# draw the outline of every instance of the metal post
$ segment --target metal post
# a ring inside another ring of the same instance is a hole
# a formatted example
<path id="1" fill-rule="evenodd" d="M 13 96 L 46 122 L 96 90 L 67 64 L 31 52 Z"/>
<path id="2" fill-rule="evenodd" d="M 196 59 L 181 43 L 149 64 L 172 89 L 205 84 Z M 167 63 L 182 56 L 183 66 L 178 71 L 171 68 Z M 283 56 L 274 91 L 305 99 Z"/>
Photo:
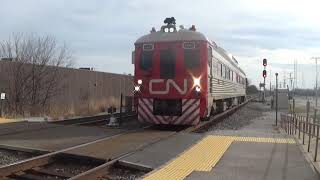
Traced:
<path id="1" fill-rule="evenodd" d="M 121 91 L 120 100 L 120 112 L 119 125 L 121 125 L 122 121 L 122 114 L 123 100 L 123 95 Z"/>
<path id="2" fill-rule="evenodd" d="M 0 107 L 1 105 L 0 110 L 0 117 L 3 117 L 3 100 L 0 100 Z"/>
<path id="3" fill-rule="evenodd" d="M 319 136 L 319 125 L 317 125 L 317 129 L 316 138 L 316 142 L 315 153 L 314 160 L 316 163 L 317 157 L 318 146 Z"/>
<path id="4" fill-rule="evenodd" d="M 287 122 L 288 134 L 290 134 L 290 117 L 291 119 L 290 115 Z"/>
<path id="5" fill-rule="evenodd" d="M 309 121 L 309 117 L 310 107 L 310 102 L 308 99 L 306 106 L 307 111 L 307 115 L 306 119 L 307 127 L 306 128 L 308 129 L 309 124 L 308 126 Z"/>
<path id="6" fill-rule="evenodd" d="M 294 115 L 295 122 L 294 120 L 295 123 L 294 124 L 294 134 L 296 135 L 297 134 L 298 122 L 297 115 Z"/>
<path id="7" fill-rule="evenodd" d="M 265 104 L 265 88 L 266 78 L 264 76 L 264 80 L 263 93 L 263 101 Z M 264 66 L 264 70 L 266 70 L 266 66 Z"/>
<path id="8" fill-rule="evenodd" d="M 305 132 L 306 128 L 305 121 L 303 123 L 303 146 L 305 143 Z"/>
<path id="9" fill-rule="evenodd" d="M 291 116 L 289 120 L 289 129 L 290 133 L 289 133 L 291 136 L 292 132 L 292 125 L 293 117 Z"/>
<path id="10" fill-rule="evenodd" d="M 276 77 L 276 125 L 277 127 L 278 117 L 278 73 L 275 73 Z"/>
<path id="11" fill-rule="evenodd" d="M 298 117 L 298 137 L 300 140 L 301 136 L 301 117 Z"/>
<path id="12" fill-rule="evenodd" d="M 310 152 L 311 136 L 311 133 L 312 127 L 311 125 L 310 127 L 311 123 L 307 123 L 309 124 L 309 127 L 308 131 L 309 129 L 309 134 L 308 147 L 308 152 Z"/>
<path id="13" fill-rule="evenodd" d="M 289 116 L 287 114 L 285 124 L 284 124 L 286 131 L 286 133 L 289 133 L 288 126 L 288 122 Z"/>

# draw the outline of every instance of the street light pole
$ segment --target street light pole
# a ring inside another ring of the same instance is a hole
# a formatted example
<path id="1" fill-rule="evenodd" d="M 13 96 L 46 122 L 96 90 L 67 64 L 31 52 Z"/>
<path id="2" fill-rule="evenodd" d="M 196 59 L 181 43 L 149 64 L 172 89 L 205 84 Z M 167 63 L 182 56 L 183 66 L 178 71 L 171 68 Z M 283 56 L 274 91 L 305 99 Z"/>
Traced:
<path id="1" fill-rule="evenodd" d="M 278 73 L 275 73 L 276 79 L 276 125 L 277 127 L 278 115 Z"/>
<path id="2" fill-rule="evenodd" d="M 320 57 L 313 57 L 310 59 L 315 59 L 316 65 L 316 82 L 315 93 L 316 97 L 315 102 L 314 117 L 313 122 L 314 124 L 317 116 L 318 98 L 318 70 L 317 66 L 318 62 L 317 64 L 318 59 L 320 59 Z"/>

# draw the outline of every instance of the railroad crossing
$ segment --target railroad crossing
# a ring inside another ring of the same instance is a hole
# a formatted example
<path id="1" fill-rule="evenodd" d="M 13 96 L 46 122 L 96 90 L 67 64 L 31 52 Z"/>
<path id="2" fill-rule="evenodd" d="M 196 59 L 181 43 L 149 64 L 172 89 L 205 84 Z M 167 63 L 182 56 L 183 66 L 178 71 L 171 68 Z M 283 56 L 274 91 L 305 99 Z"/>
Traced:
<path id="1" fill-rule="evenodd" d="M 250 102 L 229 115 L 216 116 L 215 123 L 197 129 L 183 128 L 154 127 L 144 124 L 137 125 L 136 121 L 132 121 L 132 115 L 124 117 L 124 128 L 113 128 L 107 127 L 104 118 L 91 122 L 63 121 L 55 123 L 38 123 L 18 122 L 1 124 L 0 151 L 7 162 L 3 162 L 0 168 L 1 176 L 12 179 L 21 178 L 35 179 L 43 176 L 57 177 L 61 179 L 72 179 L 121 178 L 133 179 L 137 178 L 146 179 L 295 179 L 319 179 L 317 164 L 319 160 L 314 161 L 313 156 L 308 153 L 301 144 L 303 133 L 301 127 L 299 132 L 299 127 L 304 123 L 302 116 L 290 121 L 291 114 L 281 113 L 279 125 L 275 127 L 275 113 L 265 104 L 257 102 Z M 315 147 L 316 131 L 310 142 L 310 151 L 315 152 Z M 308 134 L 304 132 L 305 146 L 309 143 Z"/>

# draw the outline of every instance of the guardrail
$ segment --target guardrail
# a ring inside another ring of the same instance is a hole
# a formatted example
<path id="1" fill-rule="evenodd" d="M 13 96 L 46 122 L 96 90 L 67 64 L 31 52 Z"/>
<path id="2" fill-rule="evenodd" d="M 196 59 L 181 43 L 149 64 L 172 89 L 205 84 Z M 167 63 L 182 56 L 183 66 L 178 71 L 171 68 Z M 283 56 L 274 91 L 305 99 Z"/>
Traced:
<path id="1" fill-rule="evenodd" d="M 298 139 L 302 139 L 302 144 L 305 145 L 306 137 L 307 135 L 308 146 L 307 151 L 310 152 L 311 144 L 313 140 L 315 143 L 314 158 L 314 162 L 318 161 L 317 160 L 318 146 L 319 140 L 319 136 L 320 124 L 316 123 L 310 123 L 313 122 L 313 118 L 302 116 L 301 116 L 294 114 L 281 114 L 281 118 L 280 125 L 282 129 L 284 129 L 287 134 L 292 135 L 297 135 L 298 132 Z"/>

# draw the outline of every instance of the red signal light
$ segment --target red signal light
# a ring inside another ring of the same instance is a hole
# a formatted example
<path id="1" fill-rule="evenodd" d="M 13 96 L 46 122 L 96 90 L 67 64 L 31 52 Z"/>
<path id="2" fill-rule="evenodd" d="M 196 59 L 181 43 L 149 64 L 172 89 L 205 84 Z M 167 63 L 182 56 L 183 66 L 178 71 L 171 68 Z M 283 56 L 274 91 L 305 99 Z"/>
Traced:
<path id="1" fill-rule="evenodd" d="M 267 71 L 265 70 L 263 70 L 263 76 L 264 78 L 267 77 Z"/>
<path id="2" fill-rule="evenodd" d="M 267 59 L 263 59 L 263 66 L 267 66 Z"/>

